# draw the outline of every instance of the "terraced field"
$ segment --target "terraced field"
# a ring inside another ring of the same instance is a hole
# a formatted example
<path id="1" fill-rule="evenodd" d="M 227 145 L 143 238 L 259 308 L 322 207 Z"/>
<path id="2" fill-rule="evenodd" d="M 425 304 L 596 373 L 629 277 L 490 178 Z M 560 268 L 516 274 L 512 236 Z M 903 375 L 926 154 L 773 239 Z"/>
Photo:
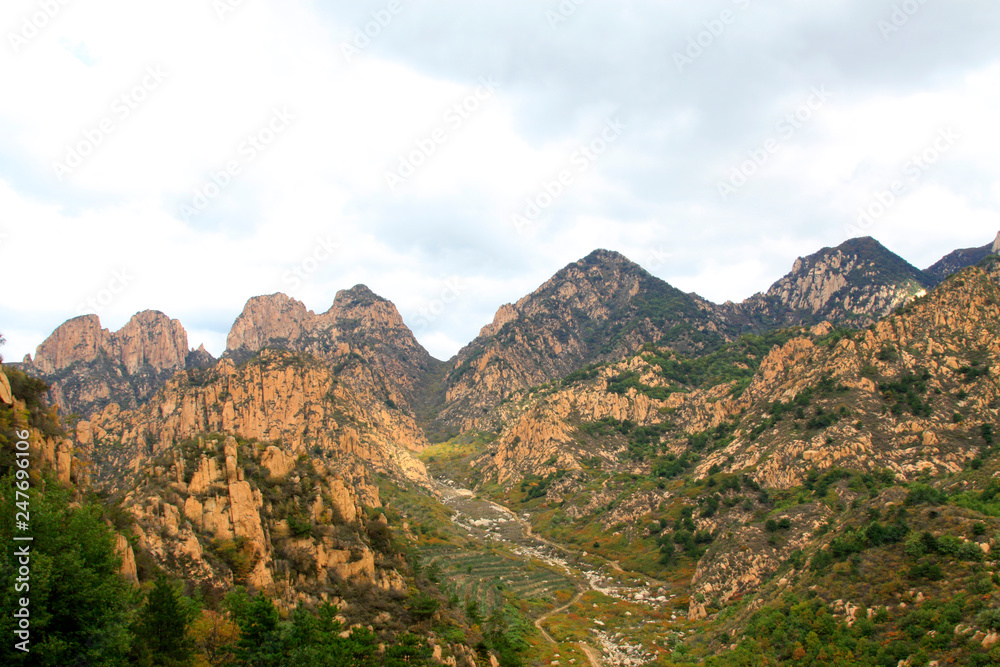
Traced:
<path id="1" fill-rule="evenodd" d="M 504 593 L 541 607 L 552 605 L 557 601 L 572 596 L 576 589 L 574 581 L 546 566 L 512 558 L 500 553 L 474 553 L 444 550 L 437 552 L 426 552 L 423 557 L 423 566 L 430 569 L 435 563 L 440 572 L 440 579 L 445 590 L 456 595 L 464 602 L 476 600 L 482 613 L 488 613 L 500 604 Z"/>
<path id="2" fill-rule="evenodd" d="M 686 625 L 686 599 L 681 605 L 669 585 L 635 573 L 622 571 L 614 562 L 560 545 L 533 534 L 527 521 L 507 509 L 458 486 L 455 481 L 441 477 L 435 478 L 441 501 L 455 511 L 450 520 L 477 546 L 461 550 L 450 546 L 424 547 L 420 558 L 424 568 L 434 572 L 443 589 L 465 603 L 476 601 L 480 613 L 487 615 L 506 599 L 525 602 L 539 632 L 530 665 L 586 664 L 603 667 L 631 667 L 647 664 L 668 650 L 657 643 Z"/>

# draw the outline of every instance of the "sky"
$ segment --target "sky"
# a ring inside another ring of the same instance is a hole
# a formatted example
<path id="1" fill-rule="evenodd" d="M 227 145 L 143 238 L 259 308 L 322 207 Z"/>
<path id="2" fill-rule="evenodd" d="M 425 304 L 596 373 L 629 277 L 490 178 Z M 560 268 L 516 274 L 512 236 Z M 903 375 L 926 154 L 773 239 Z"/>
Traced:
<path id="1" fill-rule="evenodd" d="M 932 0 L 840 0 L 834 4 L 795 1 L 387 0 L 324 3 L 301 0 L 5 0 L 0 11 L 0 250 L 8 285 L 0 294 L 1 352 L 8 361 L 20 360 L 66 319 L 93 312 L 113 331 L 140 310 L 157 309 L 184 323 L 191 344 L 221 355 L 227 332 L 250 296 L 284 292 L 318 313 L 328 309 L 337 291 L 362 283 L 394 303 L 419 340 L 435 357 L 446 359 L 477 335 L 499 307 L 532 291 L 561 268 L 599 247 L 619 251 L 668 283 L 717 302 L 742 300 L 787 274 L 796 258 L 868 234 L 921 269 L 955 248 L 983 246 L 1000 231 L 1000 3 Z"/>

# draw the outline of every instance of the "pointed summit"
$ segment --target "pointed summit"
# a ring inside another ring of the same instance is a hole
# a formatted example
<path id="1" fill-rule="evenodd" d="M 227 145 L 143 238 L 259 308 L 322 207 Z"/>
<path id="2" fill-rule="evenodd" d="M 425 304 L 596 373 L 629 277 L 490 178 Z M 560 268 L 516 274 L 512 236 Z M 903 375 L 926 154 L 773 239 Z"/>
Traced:
<path id="1" fill-rule="evenodd" d="M 497 312 L 492 323 L 483 327 L 478 337 L 456 355 L 448 376 L 449 404 L 444 411 L 445 419 L 454 424 L 466 423 L 493 407 L 513 391 L 560 377 L 587 364 L 622 357 L 649 341 L 691 353 L 723 342 L 717 306 L 674 288 L 619 253 L 600 248 L 559 270 L 537 289 L 514 304 L 504 304 Z"/>
<path id="2" fill-rule="evenodd" d="M 800 257 L 794 262 L 791 272 L 771 286 L 766 293 L 754 295 L 733 309 L 746 315 L 748 330 L 763 330 L 780 326 L 817 323 L 826 320 L 840 324 L 864 326 L 878 319 L 922 292 L 930 283 L 925 274 L 869 236 L 851 239 L 834 248 L 827 247 L 806 257 Z"/>

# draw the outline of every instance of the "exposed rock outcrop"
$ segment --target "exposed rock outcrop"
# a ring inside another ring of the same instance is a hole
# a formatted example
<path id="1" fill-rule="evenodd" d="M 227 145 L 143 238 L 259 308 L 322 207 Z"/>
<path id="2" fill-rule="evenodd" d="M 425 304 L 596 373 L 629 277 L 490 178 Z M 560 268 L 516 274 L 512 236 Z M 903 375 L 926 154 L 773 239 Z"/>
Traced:
<path id="1" fill-rule="evenodd" d="M 133 316 L 123 328 L 115 332 L 103 329 L 97 315 L 86 315 L 71 319 L 59 327 L 37 349 L 34 359 L 26 358 L 22 369 L 50 384 L 50 401 L 59 406 L 65 414 L 75 413 L 84 417 L 114 402 L 125 407 L 135 407 L 147 399 L 174 373 L 187 367 L 189 358 L 200 365 L 212 363 L 212 357 L 202 348 L 194 354 L 188 348 L 187 335 L 181 323 L 157 311 L 143 311 Z"/>

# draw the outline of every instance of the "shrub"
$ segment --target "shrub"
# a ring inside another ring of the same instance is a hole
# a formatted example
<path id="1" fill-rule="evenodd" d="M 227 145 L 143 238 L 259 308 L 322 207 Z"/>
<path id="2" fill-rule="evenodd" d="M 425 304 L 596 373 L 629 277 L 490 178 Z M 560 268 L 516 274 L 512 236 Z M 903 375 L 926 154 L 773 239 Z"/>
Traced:
<path id="1" fill-rule="evenodd" d="M 981 612 L 976 618 L 977 624 L 984 628 L 994 631 L 1000 631 L 1000 609 L 988 609 Z"/>
<path id="2" fill-rule="evenodd" d="M 909 577 L 916 579 L 923 578 L 933 581 L 937 581 L 943 579 L 943 573 L 939 565 L 935 563 L 927 561 L 921 561 L 910 568 Z"/>
<path id="3" fill-rule="evenodd" d="M 925 484 L 917 483 L 912 485 L 905 501 L 907 505 L 930 504 L 941 505 L 947 501 L 947 495 L 938 489 Z"/>

